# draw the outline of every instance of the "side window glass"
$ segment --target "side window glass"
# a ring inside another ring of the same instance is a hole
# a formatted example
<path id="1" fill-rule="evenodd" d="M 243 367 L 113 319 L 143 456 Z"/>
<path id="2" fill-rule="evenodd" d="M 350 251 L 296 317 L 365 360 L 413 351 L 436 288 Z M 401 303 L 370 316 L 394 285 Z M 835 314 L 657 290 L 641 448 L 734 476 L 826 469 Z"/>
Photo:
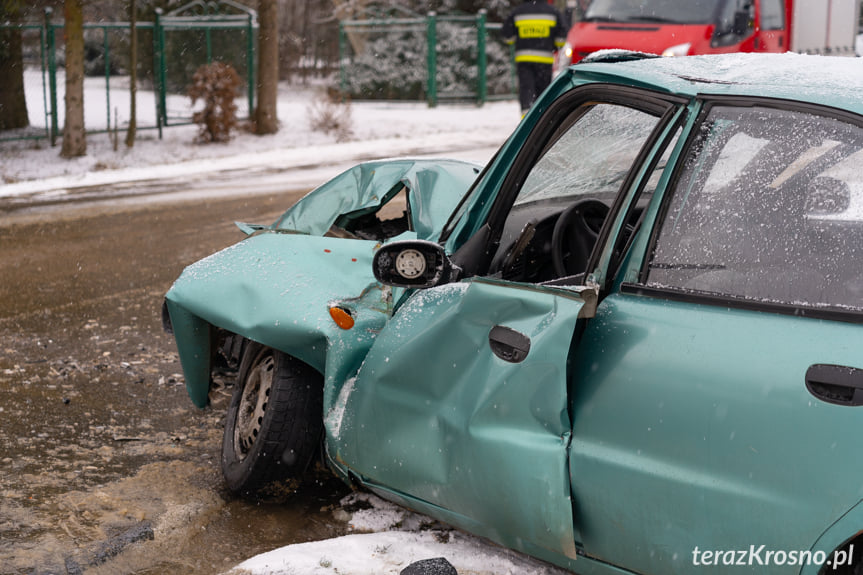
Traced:
<path id="1" fill-rule="evenodd" d="M 762 0 L 761 5 L 761 28 L 764 30 L 780 30 L 785 28 L 785 21 L 783 0 Z"/>
<path id="2" fill-rule="evenodd" d="M 582 107 L 571 117 L 569 122 L 558 129 L 527 177 L 516 200 L 516 205 L 549 199 L 604 195 L 613 197 L 629 170 L 635 158 L 658 120 L 656 117 L 635 109 L 609 104 L 597 104 Z"/>
<path id="3" fill-rule="evenodd" d="M 676 146 L 682 132 L 682 128 L 678 127 L 671 138 L 665 145 L 663 152 L 654 165 L 649 166 L 651 171 L 647 174 L 647 180 L 629 207 L 629 211 L 624 216 L 623 228 L 616 238 L 607 272 L 606 278 L 613 278 L 618 271 L 618 267 L 626 255 L 642 224 L 643 217 L 664 172 L 672 152 Z"/>
<path id="4" fill-rule="evenodd" d="M 584 272 L 587 262 L 608 212 L 629 171 L 659 120 L 657 116 L 621 105 L 601 103 L 592 103 L 579 107 L 554 132 L 526 177 L 506 221 L 499 250 L 492 265 L 492 272 L 516 281 L 541 282 Z"/>
<path id="5" fill-rule="evenodd" d="M 716 47 L 735 44 L 750 35 L 753 31 L 755 3 L 750 0 L 729 0 L 723 3 L 718 14 L 717 22 L 711 44 Z"/>
<path id="6" fill-rule="evenodd" d="M 714 107 L 706 119 L 679 176 L 647 270 L 647 285 L 766 302 L 822 307 L 863 308 L 863 171 L 863 129 L 839 120 L 800 112 L 758 108 Z"/>

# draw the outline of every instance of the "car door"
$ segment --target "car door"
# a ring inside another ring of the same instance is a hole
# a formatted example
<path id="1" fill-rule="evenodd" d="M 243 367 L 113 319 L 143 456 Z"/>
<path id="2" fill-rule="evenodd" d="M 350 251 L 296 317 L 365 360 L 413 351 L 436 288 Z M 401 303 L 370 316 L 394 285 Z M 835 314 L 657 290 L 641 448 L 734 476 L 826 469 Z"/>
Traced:
<path id="1" fill-rule="evenodd" d="M 786 0 L 760 0 L 756 8 L 759 23 L 758 32 L 758 37 L 755 47 L 755 51 L 774 52 L 783 52 L 789 49 L 787 25 L 788 18 L 785 13 Z"/>
<path id="2" fill-rule="evenodd" d="M 768 101 L 717 99 L 706 104 L 690 140 L 681 143 L 683 158 L 661 198 L 658 193 L 619 270 L 608 280 L 594 319 L 588 322 L 574 359 L 573 435 L 570 464 L 576 519 L 586 554 L 641 573 L 691 573 L 712 564 L 718 572 L 743 559 L 746 569 L 775 573 L 800 573 L 802 553 L 811 549 L 820 535 L 862 499 L 863 455 L 858 433 L 863 423 L 863 331 L 859 326 L 863 311 L 863 131 L 858 120 L 831 111 Z"/>
<path id="3" fill-rule="evenodd" d="M 437 516 L 434 507 L 449 511 L 444 520 L 515 546 L 520 537 L 542 548 L 574 554 L 566 453 L 570 430 L 566 396 L 566 359 L 576 322 L 588 302 L 575 291 L 479 279 L 417 292 L 377 337 L 352 387 L 337 437 L 338 455 L 366 484 L 402 498 L 406 504 Z"/>
<path id="4" fill-rule="evenodd" d="M 653 146 L 671 104 L 663 100 L 647 106 L 642 92 L 630 94 L 586 89 L 548 114 L 555 120 L 525 144 L 510 173 L 510 180 L 501 186 L 493 213 L 503 213 L 486 275 L 411 293 L 378 336 L 356 378 L 344 390 L 344 416 L 329 427 L 331 456 L 346 466 L 365 484 L 408 505 L 499 542 L 563 564 L 576 555 L 567 448 L 570 441 L 570 355 L 578 323 L 594 314 L 595 290 L 575 285 L 582 278 L 561 278 L 550 263 L 553 231 L 563 212 L 586 201 L 607 206 L 585 230 L 581 243 L 595 241 L 606 211 L 631 184 L 632 177 Z M 558 255 L 569 267 L 574 257 L 567 242 Z"/>

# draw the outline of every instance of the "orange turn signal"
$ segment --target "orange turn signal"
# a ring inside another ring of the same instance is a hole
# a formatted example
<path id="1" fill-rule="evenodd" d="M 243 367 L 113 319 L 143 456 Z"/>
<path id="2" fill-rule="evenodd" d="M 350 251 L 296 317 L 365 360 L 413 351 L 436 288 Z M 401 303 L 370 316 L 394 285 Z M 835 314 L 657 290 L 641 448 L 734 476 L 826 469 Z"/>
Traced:
<path id="1" fill-rule="evenodd" d="M 345 330 L 351 329 L 355 324 L 354 320 L 349 311 L 337 306 L 331 306 L 329 310 L 330 315 L 336 324 L 341 328 Z"/>

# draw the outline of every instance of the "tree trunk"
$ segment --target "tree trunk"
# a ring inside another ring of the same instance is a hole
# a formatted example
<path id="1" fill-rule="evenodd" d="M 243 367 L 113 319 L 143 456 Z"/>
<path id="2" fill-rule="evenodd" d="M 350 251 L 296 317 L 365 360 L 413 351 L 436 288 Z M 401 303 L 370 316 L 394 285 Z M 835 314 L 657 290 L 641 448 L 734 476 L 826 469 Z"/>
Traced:
<path id="1" fill-rule="evenodd" d="M 21 29 L 0 28 L 0 88 L 0 130 L 5 130 L 25 127 L 29 124 L 24 87 L 23 72 L 22 39 Z M 19 10 L 16 3 L 0 3 L 0 23 L 7 20 L 14 25 L 18 23 Z"/>
<path id="2" fill-rule="evenodd" d="M 70 158 L 86 155 L 86 139 L 85 135 L 83 90 L 84 74 L 83 0 L 64 0 L 64 5 L 65 72 L 65 118 L 61 153 L 61 157 Z"/>
<path id="3" fill-rule="evenodd" d="M 260 0 L 259 7 L 258 82 L 256 113 L 255 118 L 255 132 L 260 135 L 277 133 L 278 129 L 277 104 L 278 88 L 278 7 L 277 0 Z"/>
<path id="4" fill-rule="evenodd" d="M 130 113 L 129 124 L 126 136 L 125 143 L 126 147 L 131 148 L 134 146 L 137 126 L 136 121 L 137 65 L 138 48 L 137 25 L 137 11 L 136 0 L 130 0 L 130 31 L 131 35 L 130 44 Z"/>

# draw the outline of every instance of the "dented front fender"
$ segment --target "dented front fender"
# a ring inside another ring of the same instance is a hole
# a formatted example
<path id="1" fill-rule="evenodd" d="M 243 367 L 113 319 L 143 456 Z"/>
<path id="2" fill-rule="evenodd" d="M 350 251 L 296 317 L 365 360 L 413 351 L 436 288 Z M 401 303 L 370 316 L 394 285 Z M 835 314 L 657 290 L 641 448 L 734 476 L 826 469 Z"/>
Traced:
<path id="1" fill-rule="evenodd" d="M 405 218 L 387 234 L 375 238 L 386 242 L 396 233 L 398 238 L 436 239 L 448 216 L 474 181 L 480 166 L 455 160 L 392 159 L 362 163 L 346 171 L 306 195 L 270 226 L 238 224 L 249 238 L 186 268 L 165 298 L 190 397 L 197 406 L 206 406 L 209 391 L 213 328 L 226 330 L 297 357 L 325 375 L 324 403 L 328 409 L 347 377 L 356 371 L 377 332 L 383 327 L 391 307 L 391 290 L 377 283 L 372 274 L 372 256 L 379 243 L 358 237 L 376 237 L 372 233 L 360 234 L 364 221 L 405 190 Z M 353 328 L 346 330 L 339 327 L 330 315 L 329 308 L 337 305 L 352 316 Z M 353 239 L 321 237 L 335 227 L 339 234 Z"/>
<path id="2" fill-rule="evenodd" d="M 206 405 L 210 381 L 210 326 L 218 327 L 294 356 L 324 374 L 326 383 L 341 382 L 359 363 L 391 312 L 391 291 L 374 280 L 371 261 L 378 243 L 371 241 L 287 234 L 271 231 L 256 234 L 237 244 L 210 256 L 186 268 L 165 297 L 190 397 L 197 406 Z M 330 315 L 330 306 L 339 306 L 353 317 L 354 326 L 347 330 L 339 327 Z M 333 394 L 332 385 L 324 385 L 328 395 Z"/>

